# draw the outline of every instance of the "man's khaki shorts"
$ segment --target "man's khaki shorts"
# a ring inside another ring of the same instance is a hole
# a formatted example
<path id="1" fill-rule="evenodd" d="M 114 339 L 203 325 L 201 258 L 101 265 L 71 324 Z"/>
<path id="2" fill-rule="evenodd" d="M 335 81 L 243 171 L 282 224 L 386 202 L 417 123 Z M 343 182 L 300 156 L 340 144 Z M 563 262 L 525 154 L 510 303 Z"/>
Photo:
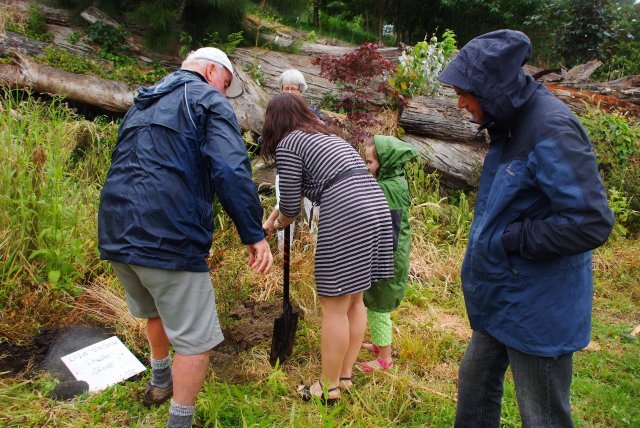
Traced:
<path id="1" fill-rule="evenodd" d="M 213 288 L 209 272 L 194 272 L 165 270 L 133 265 L 111 262 L 114 271 L 124 288 L 129 309 L 133 316 L 146 319 L 160 317 L 166 333 L 176 353 L 180 355 L 194 355 L 210 350 L 224 340 L 218 319 Z"/>

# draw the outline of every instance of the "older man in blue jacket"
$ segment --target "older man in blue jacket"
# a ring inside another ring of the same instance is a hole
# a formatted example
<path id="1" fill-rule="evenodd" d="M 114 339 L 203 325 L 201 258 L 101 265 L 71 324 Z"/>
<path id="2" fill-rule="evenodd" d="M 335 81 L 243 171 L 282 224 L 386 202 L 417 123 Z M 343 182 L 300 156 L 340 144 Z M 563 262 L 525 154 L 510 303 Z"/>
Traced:
<path id="1" fill-rule="evenodd" d="M 484 163 L 468 245 L 462 268 L 462 283 L 466 306 L 473 334 L 460 366 L 455 427 L 499 427 L 504 376 L 509 364 L 512 370 L 523 427 L 570 427 L 572 423 L 569 397 L 572 372 L 572 354 L 589 343 L 593 291 L 592 250 L 604 243 L 610 234 L 614 219 L 608 203 L 589 138 L 576 118 L 564 104 L 524 72 L 522 67 L 530 57 L 531 44 L 525 33 L 509 30 L 501 30 L 479 36 L 469 42 L 439 76 L 439 80 L 454 87 L 458 97 L 458 106 L 470 112 L 473 120 L 489 132 L 491 143 Z"/>
<path id="2" fill-rule="evenodd" d="M 101 257 L 112 262 L 113 269 L 125 288 L 128 306 L 134 316 L 147 319 L 147 333 L 151 351 L 152 378 L 145 392 L 143 403 L 147 406 L 157 405 L 172 397 L 167 427 L 191 427 L 196 397 L 207 374 L 210 349 L 223 340 L 217 316 L 213 290 L 206 260 L 211 247 L 214 228 L 213 199 L 215 195 L 234 222 L 243 243 L 247 245 L 249 266 L 260 273 L 269 273 L 273 260 L 262 226 L 262 209 L 252 176 L 248 154 L 234 113 L 226 97 L 240 96 L 242 90 L 228 57 L 219 49 L 206 47 L 189 54 L 179 70 L 165 77 L 154 86 L 140 88 L 134 104 L 122 121 L 107 178 L 102 193 L 98 216 L 99 246 Z M 169 349 L 170 343 L 176 353 L 172 367 Z"/>

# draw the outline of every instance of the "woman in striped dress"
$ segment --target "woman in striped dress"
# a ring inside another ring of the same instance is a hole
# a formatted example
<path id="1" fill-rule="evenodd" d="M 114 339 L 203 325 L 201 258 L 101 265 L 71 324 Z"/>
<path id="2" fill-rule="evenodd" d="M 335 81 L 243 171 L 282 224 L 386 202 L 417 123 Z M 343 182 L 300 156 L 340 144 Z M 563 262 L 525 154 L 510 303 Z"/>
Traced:
<path id="1" fill-rule="evenodd" d="M 366 324 L 366 311 L 363 301 L 363 292 L 368 289 L 373 281 L 393 276 L 393 245 L 391 218 L 386 200 L 375 179 L 369 174 L 363 161 L 357 152 L 350 144 L 333 134 L 327 126 L 319 121 L 304 99 L 294 94 L 283 93 L 275 96 L 267 107 L 263 131 L 264 143 L 261 152 L 268 160 L 275 160 L 280 176 L 280 201 L 278 214 L 274 212 L 263 226 L 268 233 L 284 228 L 294 221 L 300 210 L 303 195 L 316 203 L 322 202 L 322 210 L 319 221 L 315 263 L 315 280 L 323 315 L 321 341 L 322 372 L 320 380 L 310 385 L 300 385 L 297 392 L 303 400 L 310 400 L 314 395 L 329 403 L 339 398 L 341 388 L 350 388 L 352 370 L 362 342 Z"/>

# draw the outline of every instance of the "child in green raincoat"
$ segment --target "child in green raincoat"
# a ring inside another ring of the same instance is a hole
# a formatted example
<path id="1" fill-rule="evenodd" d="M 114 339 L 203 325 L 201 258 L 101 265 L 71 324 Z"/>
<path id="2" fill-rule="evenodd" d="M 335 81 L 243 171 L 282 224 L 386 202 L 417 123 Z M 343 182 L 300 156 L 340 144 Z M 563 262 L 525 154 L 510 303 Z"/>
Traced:
<path id="1" fill-rule="evenodd" d="M 372 343 L 365 343 L 362 347 L 375 353 L 377 358 L 372 361 L 359 363 L 358 367 L 363 371 L 386 370 L 393 366 L 391 347 L 392 335 L 391 312 L 398 307 L 405 294 L 409 268 L 409 257 L 411 245 L 411 235 L 409 221 L 410 197 L 408 184 L 404 171 L 405 163 L 417 157 L 419 152 L 409 144 L 390 136 L 377 135 L 365 147 L 365 162 L 369 171 L 377 180 L 386 197 L 392 217 L 394 236 L 394 249 L 394 277 L 373 283 L 370 289 L 364 292 L 364 302 L 366 306 Z"/>

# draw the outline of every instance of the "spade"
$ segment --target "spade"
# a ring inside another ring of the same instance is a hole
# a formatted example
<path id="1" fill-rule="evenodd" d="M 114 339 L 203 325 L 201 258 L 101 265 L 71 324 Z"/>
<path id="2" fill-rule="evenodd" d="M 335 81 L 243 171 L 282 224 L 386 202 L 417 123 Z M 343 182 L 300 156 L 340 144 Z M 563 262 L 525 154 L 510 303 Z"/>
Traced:
<path id="1" fill-rule="evenodd" d="M 294 312 L 290 302 L 289 289 L 289 282 L 291 239 L 290 236 L 291 230 L 291 226 L 287 226 L 284 231 L 283 272 L 284 270 L 283 293 L 283 314 L 275 319 L 273 333 L 270 356 L 270 364 L 274 367 L 279 360 L 280 365 L 291 355 L 293 347 L 299 316 L 298 312 Z"/>

